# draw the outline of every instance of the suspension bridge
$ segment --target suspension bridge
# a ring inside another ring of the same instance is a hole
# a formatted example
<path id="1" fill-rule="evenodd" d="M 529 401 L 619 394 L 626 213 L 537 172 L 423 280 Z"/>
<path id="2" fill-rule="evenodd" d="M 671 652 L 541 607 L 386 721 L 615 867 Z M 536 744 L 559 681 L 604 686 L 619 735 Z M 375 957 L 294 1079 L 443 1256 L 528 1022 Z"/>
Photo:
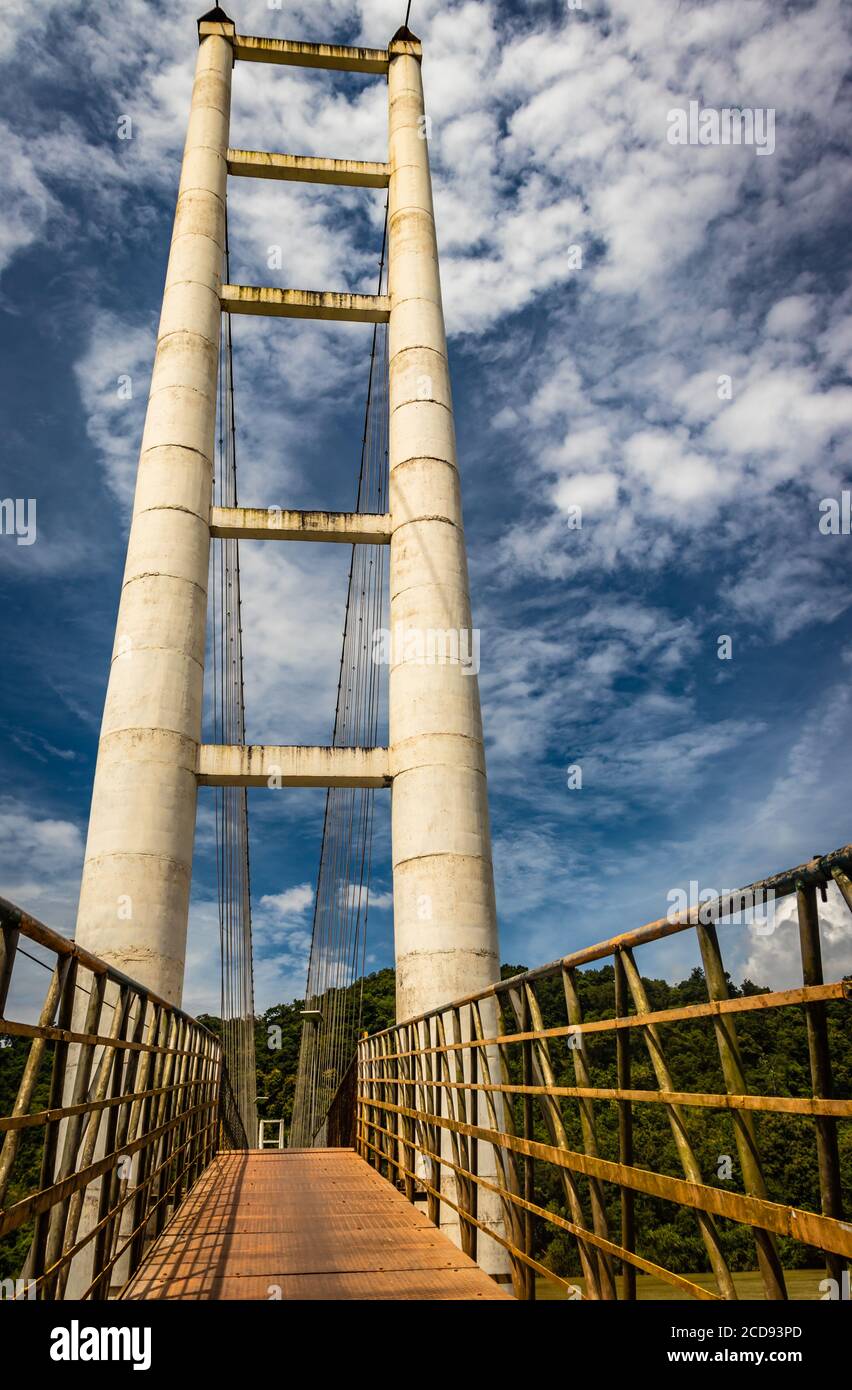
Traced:
<path id="1" fill-rule="evenodd" d="M 245 36 L 219 6 L 198 20 L 198 58 L 96 770 L 75 939 L 65 938 L 15 904 L 0 901 L 0 1032 L 10 1105 L 0 1120 L 0 1251 L 19 1299 L 534 1299 L 542 1279 L 568 1298 L 635 1301 L 647 1275 L 681 1298 L 736 1300 L 732 1231 L 749 1245 L 763 1297 L 787 1299 L 789 1256 L 795 1246 L 840 1289 L 852 1254 L 845 1167 L 852 1102 L 836 1053 L 849 1029 L 850 980 L 824 978 L 820 905 L 830 890 L 852 911 L 852 844 L 688 910 L 623 932 L 524 973 L 501 980 L 478 681 L 465 654 L 472 627 L 421 73 L 421 43 L 405 24 L 383 50 Z M 239 504 L 232 324 L 235 313 L 369 326 L 366 402 L 353 511 L 309 511 Z M 265 1148 L 258 1127 L 254 1048 L 248 788 L 327 789 L 294 1110 L 286 1148 Z M 328 747 L 246 744 L 239 545 L 274 541 L 351 545 L 336 704 Z M 232 284 L 227 181 L 238 176 L 387 190 L 375 294 Z M 229 145 L 231 82 L 247 63 L 360 74 L 388 84 L 389 150 L 384 163 L 235 149 Z M 214 788 L 222 1026 L 215 1033 L 181 1010 L 198 787 Z M 361 1008 L 377 798 L 390 793 L 397 1023 L 363 1037 Z M 733 992 L 723 961 L 719 927 L 767 902 L 796 905 L 776 930 L 796 934 L 802 981 L 780 991 Z M 643 947 L 686 932 L 700 949 L 703 998 L 661 1008 L 638 965 Z M 707 1273 L 688 1277 L 649 1252 L 648 1231 L 684 1212 L 695 1222 Z M 794 1082 L 771 1092 L 752 1080 L 754 1041 L 782 1016 L 797 1057 Z M 767 1169 L 788 1125 L 805 1140 L 811 1199 L 792 1205 Z M 715 1091 L 686 1086 L 672 1058 L 675 1038 L 713 1037 Z M 695 1139 L 695 1112 L 716 1114 L 737 1166 L 721 1181 Z M 561 1234 L 580 1272 L 566 1277 L 542 1260 L 542 1229 Z M 674 1156 L 664 1161 L 646 1116 L 663 1116 Z M 384 671 L 373 658 L 375 634 L 399 631 Z"/>

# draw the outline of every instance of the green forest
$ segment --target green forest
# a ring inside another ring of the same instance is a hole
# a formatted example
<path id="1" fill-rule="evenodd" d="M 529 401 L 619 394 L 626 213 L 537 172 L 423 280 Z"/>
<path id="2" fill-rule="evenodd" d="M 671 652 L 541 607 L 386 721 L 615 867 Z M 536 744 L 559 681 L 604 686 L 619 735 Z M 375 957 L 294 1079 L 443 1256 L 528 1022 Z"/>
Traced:
<path id="1" fill-rule="evenodd" d="M 757 1093 L 797 1096 L 810 1095 L 810 1077 L 804 1011 L 796 1006 L 738 1014 L 736 1023 L 741 1054 L 750 1088 Z M 816 1211 L 820 1205 L 814 1125 L 807 1117 L 763 1114 L 756 1117 L 756 1129 L 770 1200 Z M 295 1091 L 303 1002 L 275 1005 L 256 1019 L 257 1092 L 260 1117 L 291 1119 Z M 636 1199 L 637 1252 L 679 1273 L 699 1273 L 709 1268 L 693 1211 L 637 1193 Z M 704 1019 L 672 1023 L 664 1028 L 665 1053 L 677 1090 L 725 1092 L 713 1026 Z M 738 1192 L 742 1186 L 731 1118 L 725 1111 L 690 1107 L 686 1112 L 688 1129 L 706 1182 Z M 652 1104 L 633 1105 L 635 1163 L 677 1177 L 682 1175 L 665 1108 Z M 837 1002 L 827 1007 L 835 1096 L 852 1098 L 852 1040 L 848 1004 Z M 361 1030 L 372 1033 L 393 1024 L 394 972 L 387 968 L 355 983 L 362 992 Z M 583 1015 L 587 1022 L 614 1016 L 614 976 L 612 966 L 577 972 Z M 580 1274 L 574 1239 L 542 1220 L 536 1220 L 537 1255 L 548 1268 L 565 1277 Z M 651 1006 L 655 1011 L 707 1001 L 703 972 L 698 968 L 680 984 L 644 979 Z M 615 1038 L 611 1033 L 587 1034 L 586 1056 L 593 1086 L 616 1086 Z M 26 1055 L 25 1040 L 15 1039 L 0 1051 L 0 1113 L 9 1115 Z M 727 1260 L 734 1271 L 755 1268 L 754 1241 L 748 1229 L 725 1220 L 718 1222 Z M 14 1201 L 38 1185 L 40 1147 L 37 1131 L 26 1131 L 9 1200 Z M 535 1202 L 549 1210 L 569 1217 L 556 1168 L 542 1162 L 535 1165 Z M 603 1101 L 594 1105 L 600 1157 L 617 1160 L 617 1105 Z M 566 1012 L 560 979 L 538 981 L 537 989 L 545 1027 L 563 1026 Z M 838 1122 L 845 1211 L 852 1211 L 852 1122 Z M 655 1089 L 656 1081 L 642 1037 L 634 1034 L 632 1048 L 633 1087 Z M 29 1237 L 24 1230 L 0 1245 L 0 1278 L 18 1273 Z M 778 1242 L 783 1263 L 789 1268 L 819 1267 L 821 1254 L 784 1237 Z M 572 1058 L 565 1038 L 550 1040 L 556 1084 L 575 1085 Z M 577 1102 L 566 1098 L 561 1105 L 570 1144 L 583 1148 Z M 607 1184 L 610 1228 L 616 1240 L 619 1227 L 619 1190 Z M 45 1107 L 50 1062 L 48 1047 L 32 1109 Z M 731 995 L 761 993 L 759 987 L 746 980 L 739 988 L 729 981 Z M 543 1121 L 536 1114 L 536 1139 L 549 1140 Z M 523 970 L 523 965 L 503 966 L 504 979 Z M 729 1177 L 720 1176 L 726 1154 L 733 1160 Z M 220 1020 L 204 1015 L 201 1020 L 218 1033 Z"/>

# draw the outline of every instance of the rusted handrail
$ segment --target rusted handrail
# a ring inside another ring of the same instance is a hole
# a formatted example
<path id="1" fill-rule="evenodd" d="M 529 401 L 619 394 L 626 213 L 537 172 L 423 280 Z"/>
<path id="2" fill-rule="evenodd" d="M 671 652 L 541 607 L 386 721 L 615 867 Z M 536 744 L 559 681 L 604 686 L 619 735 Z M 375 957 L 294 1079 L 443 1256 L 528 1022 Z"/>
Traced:
<path id="1" fill-rule="evenodd" d="M 361 1040 L 358 1053 L 357 1146 L 363 1157 L 404 1188 L 410 1199 L 425 1194 L 431 1219 L 457 1223 L 460 1243 L 472 1255 L 486 1237 L 507 1249 L 517 1296 L 534 1298 L 536 1272 L 571 1289 L 577 1288 L 536 1259 L 535 1228 L 545 1222 L 573 1238 L 589 1298 L 618 1298 L 615 1265 L 621 1265 L 621 1297 L 636 1298 L 636 1270 L 654 1275 L 697 1298 L 737 1298 L 718 1220 L 750 1227 L 765 1292 L 773 1300 L 788 1297 L 776 1239 L 782 1235 L 823 1251 L 828 1276 L 839 1291 L 852 1249 L 852 1223 L 844 1220 L 836 1126 L 852 1121 L 852 1099 L 833 1094 L 826 1009 L 852 1000 L 852 980 L 823 981 L 817 896 L 832 882 L 852 909 L 852 845 L 807 863 L 530 970 Z M 730 997 L 715 924 L 721 919 L 796 894 L 803 983 L 798 988 Z M 799 1096 L 756 1094 L 748 1082 L 736 1033 L 736 1020 L 778 1009 L 802 1010 L 812 1093 Z M 797 1117 L 813 1126 L 820 1212 L 769 1200 L 759 1143 L 758 1112 Z M 635 1203 L 637 1193 L 694 1211 L 716 1292 L 640 1254 L 644 1234 Z M 633 956 L 636 948 L 686 930 L 696 931 L 708 1001 L 654 1010 Z M 713 1028 L 724 1091 L 695 1092 L 677 1083 L 669 1068 L 662 1035 L 668 1028 L 704 1022 Z M 711 1107 L 727 1115 L 739 1164 L 739 1192 L 733 1177 L 720 1187 L 704 1178 L 690 1131 L 690 1114 Z M 642 1152 L 633 1125 L 635 1105 L 661 1107 L 669 1122 L 682 1177 L 658 1171 L 659 1155 Z M 581 966 L 608 959 L 614 966 L 612 1016 L 583 1019 Z M 594 1078 L 589 1045 L 599 1038 L 617 1043 L 615 1071 Z M 632 1084 L 631 1040 L 644 1041 L 655 1088 Z M 561 1205 L 536 1198 L 535 1165 L 546 1164 L 562 1192 Z M 615 1104 L 619 1128 L 606 1155 L 594 1105 Z M 542 985 L 557 980 L 565 1020 L 544 1020 Z M 478 1209 L 490 1194 L 492 1219 L 484 1222 Z"/>
<path id="2" fill-rule="evenodd" d="M 0 1116 L 0 1256 L 5 1255 L 3 1272 L 17 1281 L 17 1297 L 104 1299 L 127 1281 L 171 1213 L 220 1148 L 246 1147 L 246 1140 L 233 1103 L 219 1039 L 189 1015 L 7 901 L 0 899 L 0 1037 L 11 1040 L 0 1049 L 0 1065 L 12 1068 L 15 1099 L 10 1115 Z M 24 957 L 47 970 L 49 979 L 36 1022 L 6 1017 L 8 1001 Z M 52 955 L 53 963 L 23 950 L 22 938 Z M 9 1269 L 13 1249 L 26 1254 L 21 1269 Z"/>

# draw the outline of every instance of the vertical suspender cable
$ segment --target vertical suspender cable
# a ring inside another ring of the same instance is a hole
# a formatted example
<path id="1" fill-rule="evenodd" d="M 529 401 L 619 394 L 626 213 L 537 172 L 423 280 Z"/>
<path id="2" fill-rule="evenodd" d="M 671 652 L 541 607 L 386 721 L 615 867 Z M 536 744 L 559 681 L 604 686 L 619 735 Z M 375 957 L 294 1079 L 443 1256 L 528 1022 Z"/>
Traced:
<path id="1" fill-rule="evenodd" d="M 325 1117 L 338 1085 L 355 1052 L 360 1023 L 362 989 L 354 983 L 365 968 L 375 791 L 367 788 L 330 788 L 327 792 L 313 921 L 305 1005 L 312 1018 L 304 1020 L 289 1143 L 294 1148 L 324 1143 Z M 377 746 L 384 692 L 376 655 L 376 635 L 386 624 L 386 547 L 354 544 L 350 562 L 332 744 L 336 746 Z M 356 503 L 356 511 L 382 513 L 387 511 L 388 455 L 387 325 L 378 323 L 373 329 Z M 378 293 L 384 292 L 387 210 L 378 276 Z"/>
<path id="2" fill-rule="evenodd" d="M 221 975 L 220 997 L 223 1049 L 238 1107 L 249 1142 L 254 1143 L 257 1130 L 250 875 L 247 792 L 242 786 L 215 788 L 215 827 Z M 237 540 L 214 540 L 211 550 L 211 642 L 214 678 L 211 716 L 214 743 L 245 744 L 245 716 L 240 581 L 239 544 Z M 214 485 L 214 504 L 229 507 L 237 506 L 236 436 L 231 318 L 227 313 L 223 318 L 220 351 L 217 440 Z M 229 248 L 226 216 L 225 275 L 229 278 Z"/>

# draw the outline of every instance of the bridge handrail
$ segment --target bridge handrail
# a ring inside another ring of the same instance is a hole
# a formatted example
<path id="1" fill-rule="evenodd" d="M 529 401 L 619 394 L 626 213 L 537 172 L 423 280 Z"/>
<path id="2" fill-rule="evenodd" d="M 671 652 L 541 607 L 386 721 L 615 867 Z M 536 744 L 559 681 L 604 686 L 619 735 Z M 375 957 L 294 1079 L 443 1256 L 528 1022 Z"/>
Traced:
<path id="1" fill-rule="evenodd" d="M 0 1277 L 10 1274 L 18 1281 L 18 1297 L 105 1299 L 135 1271 L 147 1247 L 220 1148 L 248 1147 L 230 1090 L 221 1042 L 212 1031 L 153 991 L 7 901 L 0 898 L 0 1035 L 5 1039 L 0 1062 L 12 1051 L 12 1083 L 17 1091 L 10 1115 L 0 1116 Z M 24 959 L 48 970 L 49 978 L 35 1023 L 5 1017 L 16 965 Z M 53 963 L 23 950 L 22 938 L 52 955 Z M 23 1268 L 9 1270 L 10 1262 L 25 1254 Z"/>
<path id="2" fill-rule="evenodd" d="M 852 1001 L 852 979 L 823 980 L 817 894 L 833 883 L 852 910 L 852 844 L 799 866 L 582 949 L 371 1035 L 358 1044 L 357 1149 L 412 1200 L 425 1196 L 432 1221 L 457 1224 L 461 1247 L 473 1257 L 493 1240 L 507 1251 L 518 1296 L 534 1299 L 536 1274 L 579 1294 L 579 1287 L 541 1264 L 532 1220 L 571 1236 L 589 1298 L 618 1298 L 615 1268 L 620 1263 L 621 1297 L 635 1299 L 637 1268 L 697 1298 L 737 1298 L 718 1218 L 751 1228 L 765 1294 L 774 1300 L 788 1296 L 776 1238 L 786 1237 L 824 1252 L 827 1276 L 841 1297 L 846 1260 L 852 1257 L 852 1224 L 844 1216 L 837 1124 L 852 1121 L 852 1098 L 837 1098 L 832 1089 L 828 1012 Z M 802 967 L 802 987 L 731 995 L 715 923 L 795 893 Z M 736 1019 L 793 1007 L 805 1012 L 801 1041 L 810 1070 L 810 1095 L 757 1095 L 749 1085 L 736 1033 Z M 821 1196 L 819 1213 L 769 1199 L 756 1125 L 760 1111 L 812 1121 L 815 1131 L 814 1186 Z M 694 1211 L 716 1291 L 637 1252 L 637 1193 L 646 1214 L 651 1199 Z M 689 929 L 696 931 L 708 1000 L 667 1009 L 653 1007 L 633 954 L 636 948 Z M 724 1090 L 713 1094 L 679 1089 L 669 1069 L 662 1036 L 667 1026 L 712 1022 Z M 742 1191 L 703 1178 L 687 1115 L 692 1107 L 724 1111 L 730 1117 Z M 670 1123 L 681 1178 L 660 1170 L 657 1151 L 637 1156 L 633 1127 L 634 1106 L 659 1107 Z M 578 967 L 612 957 L 613 1005 L 597 1003 L 593 1020 L 583 1018 L 584 981 Z M 631 1037 L 645 1043 L 654 1090 L 631 1077 Z M 536 1200 L 535 1165 L 545 1164 L 561 1190 L 560 1201 Z M 601 1135 L 594 1109 L 603 1102 L 615 1103 L 619 1131 Z M 615 1039 L 615 1057 L 589 1059 L 587 1045 L 597 1039 Z"/>
<path id="3" fill-rule="evenodd" d="M 796 868 L 783 871 L 739 889 L 728 890 L 711 900 L 692 907 L 685 913 L 672 914 L 649 922 L 628 932 L 596 943 L 548 963 L 495 982 L 478 992 L 460 997 L 444 1005 L 418 1015 L 416 1019 L 430 1019 L 451 1010 L 473 1002 L 485 1000 L 507 992 L 525 981 L 537 980 L 605 958 L 616 950 L 629 949 L 676 934 L 698 925 L 699 911 L 707 920 L 717 920 L 727 914 L 719 910 L 725 905 L 750 896 L 754 902 L 762 894 L 773 894 L 776 899 L 792 895 L 799 880 L 805 885 L 818 887 L 832 881 L 834 867 L 846 872 L 852 871 L 852 843 L 823 856 L 817 856 Z M 393 1031 L 398 1025 L 392 1026 L 370 1036 L 378 1037 Z M 735 906 L 728 911 L 741 911 L 741 907 Z"/>
<path id="4" fill-rule="evenodd" d="M 59 956 L 75 958 L 80 965 L 97 975 L 103 975 L 116 984 L 128 986 L 155 1005 L 167 1008 L 175 1015 L 189 1022 L 218 1042 L 217 1036 L 193 1017 L 166 1001 L 146 986 L 77 944 L 74 940 L 57 932 L 0 895 L 0 927 L 5 935 L 0 940 L 0 1017 L 3 1013 L 9 982 L 4 973 L 6 949 L 6 933 L 16 932 L 52 951 Z M 11 977 L 11 959 L 7 968 Z"/>

